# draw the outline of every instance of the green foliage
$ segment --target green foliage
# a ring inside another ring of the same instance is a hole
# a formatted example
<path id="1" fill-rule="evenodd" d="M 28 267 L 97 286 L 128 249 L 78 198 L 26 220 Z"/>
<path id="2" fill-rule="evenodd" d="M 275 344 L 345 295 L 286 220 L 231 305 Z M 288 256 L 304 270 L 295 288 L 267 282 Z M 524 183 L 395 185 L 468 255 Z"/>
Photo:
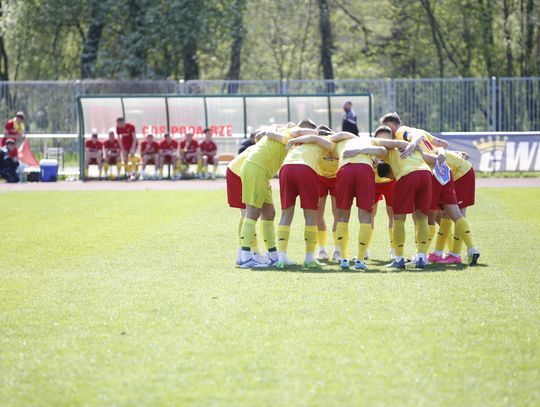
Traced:
<path id="1" fill-rule="evenodd" d="M 102 26 L 99 36 L 97 59 L 89 71 L 93 77 L 111 79 L 175 79 L 199 77 L 203 79 L 223 79 L 230 70 L 231 50 L 234 36 L 243 33 L 240 78 L 245 79 L 306 79 L 322 77 L 320 58 L 321 35 L 317 0 L 53 0 L 9 0 L 3 2 L 0 32 L 7 50 L 10 79 L 73 79 L 81 77 L 83 49 L 96 25 Z M 333 70 L 337 79 L 377 77 L 500 76 L 540 76 L 540 5 L 538 0 L 511 1 L 507 0 L 386 0 L 370 1 L 348 0 L 328 0 L 333 41 Z M 232 24 L 242 24 L 238 30 Z"/>
<path id="2" fill-rule="evenodd" d="M 537 209 L 540 189 L 479 189 L 476 207 L 469 210 L 469 219 L 482 254 L 480 267 L 472 268 L 449 267 L 444 271 L 385 273 L 336 272 L 336 265 L 314 272 L 263 270 L 258 271 L 235 269 L 237 211 L 227 207 L 224 191 L 13 192 L 0 194 L 9 215 L 3 219 L 3 240 L 10 243 L 3 256 L 0 278 L 0 402 L 1 406 L 42 405 L 364 405 L 437 406 L 539 405 L 540 271 L 540 220 Z M 378 215 L 369 267 L 378 272 L 387 256 L 386 216 L 382 209 Z M 291 258 L 297 261 L 303 257 L 301 214 L 298 210 L 291 234 Z M 412 224 L 408 224 L 407 253 L 412 251 Z M 358 235 L 355 221 L 351 237 Z"/>

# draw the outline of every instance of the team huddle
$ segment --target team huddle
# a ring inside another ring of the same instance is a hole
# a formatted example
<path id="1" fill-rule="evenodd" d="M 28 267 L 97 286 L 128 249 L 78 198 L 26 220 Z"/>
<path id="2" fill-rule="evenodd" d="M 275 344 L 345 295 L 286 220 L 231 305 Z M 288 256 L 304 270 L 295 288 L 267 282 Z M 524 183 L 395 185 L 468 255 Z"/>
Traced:
<path id="1" fill-rule="evenodd" d="M 475 204 L 475 177 L 474 170 L 465 153 L 448 149 L 448 143 L 423 130 L 402 125 L 398 113 L 389 113 L 380 118 L 380 125 L 371 137 L 344 131 L 338 132 L 307 119 L 296 124 L 274 125 L 256 133 L 257 142 L 235 158 L 228 166 L 226 175 L 229 206 L 242 210 L 238 228 L 239 247 L 236 263 L 243 268 L 287 267 L 293 264 L 288 257 L 288 245 L 296 201 L 299 196 L 305 220 L 304 234 L 305 246 L 304 267 L 310 269 L 322 267 L 320 261 L 331 260 L 338 263 L 341 269 L 365 270 L 378 202 L 384 197 L 388 219 L 390 269 L 402 269 L 406 267 L 404 248 L 406 237 L 405 222 L 407 214 L 412 214 L 415 227 L 416 252 L 408 262 L 421 270 L 431 263 L 456 264 L 462 263 L 461 253 L 463 242 L 467 248 L 467 264 L 476 265 L 480 254 L 474 245 L 470 228 L 465 216 L 467 207 Z M 360 226 L 355 259 L 349 253 L 349 223 L 354 200 L 357 208 Z M 281 215 L 276 235 L 274 224 L 275 212 L 270 181 L 279 172 Z M 327 228 L 324 216 L 328 195 L 332 205 L 333 222 L 332 226 L 333 244 L 332 256 L 326 248 Z M 450 180 L 443 183 L 432 173 L 433 167 L 444 163 L 452 170 Z M 267 254 L 263 256 L 259 252 L 256 225 L 260 217 L 260 228 Z M 434 238 L 436 243 L 433 252 L 428 252 Z"/>
<path id="2" fill-rule="evenodd" d="M 124 170 L 122 177 L 133 180 L 139 177 L 144 179 L 149 177 L 145 172 L 147 165 L 153 165 L 155 172 L 151 177 L 163 179 L 163 170 L 166 165 L 170 166 L 169 175 L 174 179 L 180 179 L 187 174 L 190 165 L 197 165 L 196 173 L 200 179 L 209 178 L 215 179 L 218 161 L 216 144 L 212 139 L 211 129 L 204 129 L 204 139 L 199 142 L 195 140 L 192 133 L 187 133 L 184 140 L 179 143 L 167 133 L 159 143 L 152 134 L 147 134 L 140 144 L 140 154 L 137 154 L 139 143 L 136 136 L 135 126 L 126 122 L 124 118 L 120 116 L 117 120 L 116 128 L 111 128 L 108 133 L 108 138 L 103 142 L 98 139 L 97 131 L 93 132 L 91 138 L 85 142 L 85 150 L 84 175 L 87 179 L 89 165 L 97 165 L 100 179 L 104 171 L 106 177 L 112 178 L 112 167 L 116 165 L 116 176 L 120 179 L 122 166 Z M 211 174 L 208 169 L 209 165 L 214 166 Z"/>

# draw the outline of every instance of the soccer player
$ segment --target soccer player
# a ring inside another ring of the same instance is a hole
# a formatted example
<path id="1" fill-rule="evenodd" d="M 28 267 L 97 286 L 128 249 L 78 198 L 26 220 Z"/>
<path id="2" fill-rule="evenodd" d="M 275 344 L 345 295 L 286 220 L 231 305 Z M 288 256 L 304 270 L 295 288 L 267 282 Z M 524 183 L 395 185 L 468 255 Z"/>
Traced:
<path id="1" fill-rule="evenodd" d="M 372 234 L 371 221 L 371 213 L 374 202 L 374 176 L 372 160 L 369 154 L 384 154 L 387 150 L 382 147 L 374 146 L 371 139 L 366 136 L 360 136 L 347 132 L 339 132 L 329 138 L 336 143 L 335 150 L 339 158 L 336 186 L 336 203 L 338 214 L 338 220 L 336 229 L 338 245 L 340 249 L 341 257 L 340 268 L 349 270 L 349 254 L 348 250 L 349 236 L 349 223 L 352 205 L 355 197 L 360 225 L 358 247 L 358 254 L 354 267 L 358 270 L 363 270 L 367 268 L 364 261 L 365 252 L 367 248 Z"/>
<path id="2" fill-rule="evenodd" d="M 455 193 L 453 180 L 442 186 L 432 173 L 432 195 L 430 204 L 429 223 L 428 247 L 435 233 L 435 218 L 440 206 L 444 208 L 446 214 L 454 221 L 456 229 L 456 234 L 465 237 L 468 250 L 468 259 L 470 265 L 475 265 L 480 255 L 479 251 L 474 247 L 470 230 L 468 223 L 461 213 L 457 204 L 457 198 Z M 404 140 L 410 143 L 403 151 L 402 157 L 406 158 L 414 151 L 420 148 L 428 153 L 428 158 L 430 154 L 436 154 L 436 159 L 440 164 L 446 160 L 446 149 L 449 145 L 446 141 L 433 136 L 424 130 L 409 127 L 401 125 L 401 121 L 399 116 L 396 112 L 386 114 L 380 120 L 380 124 L 388 126 L 391 130 L 394 137 L 399 140 Z M 431 260 L 439 262 L 441 260 L 440 256 L 430 256 Z M 448 221 L 444 222 L 443 233 L 446 233 L 444 229 L 448 227 Z M 433 166 L 435 162 L 428 159 L 429 163 Z"/>
<path id="3" fill-rule="evenodd" d="M 17 173 L 17 169 L 19 166 L 18 157 L 9 153 L 14 150 L 18 150 L 14 140 L 7 138 L 5 147 L 0 147 L 0 179 L 5 179 L 9 183 L 15 183 L 19 182 L 19 177 Z"/>
<path id="4" fill-rule="evenodd" d="M 333 219 L 332 229 L 333 243 L 333 249 L 332 260 L 340 262 L 341 256 L 337 242 L 337 237 L 336 230 L 338 218 L 337 213 L 335 193 L 335 186 L 339 160 L 334 150 L 327 152 L 318 163 L 318 170 L 317 170 L 319 189 L 318 216 L 317 225 L 318 229 L 317 238 L 317 242 L 319 247 L 318 260 L 327 260 L 329 256 L 326 246 L 327 236 L 327 227 L 325 219 L 325 209 L 328 195 L 330 196 Z M 330 135 L 334 133 L 327 126 L 319 126 L 317 129 L 320 135 Z"/>
<path id="5" fill-rule="evenodd" d="M 392 208 L 393 202 L 395 185 L 396 180 L 379 176 L 376 170 L 377 164 L 381 161 L 375 158 L 375 203 L 372 210 L 372 230 L 375 226 L 375 219 L 378 207 L 378 202 L 384 198 L 386 211 L 388 219 L 388 231 L 390 246 L 389 254 L 390 260 L 394 260 L 395 256 L 393 246 L 393 212 Z M 368 251 L 366 249 L 366 257 L 369 257 Z"/>
<path id="6" fill-rule="evenodd" d="M 164 177 L 163 176 L 163 166 L 166 164 L 171 165 L 172 169 L 172 178 L 174 179 L 176 176 L 176 172 L 178 169 L 179 160 L 178 151 L 178 143 L 175 139 L 171 138 L 170 133 L 165 133 L 163 140 L 160 141 L 159 146 L 159 168 L 160 178 Z"/>
<path id="7" fill-rule="evenodd" d="M 211 175 L 212 180 L 216 178 L 216 172 L 218 167 L 217 156 L 217 147 L 216 143 L 212 139 L 212 134 L 209 128 L 206 128 L 204 131 L 205 138 L 199 145 L 201 151 L 202 161 L 202 171 L 199 175 L 200 179 L 204 178 L 207 179 L 211 176 L 208 172 L 208 165 L 213 165 L 213 171 Z"/>
<path id="8" fill-rule="evenodd" d="M 155 171 L 155 176 L 158 177 L 157 170 L 159 163 L 159 145 L 154 139 L 153 134 L 148 134 L 141 144 L 141 157 L 142 161 L 141 178 L 144 179 L 146 175 L 145 170 L 147 165 L 154 165 Z"/>
<path id="9" fill-rule="evenodd" d="M 99 177 L 100 179 L 102 174 L 103 160 L 103 146 L 102 142 L 98 140 L 98 135 L 96 130 L 92 134 L 90 139 L 85 141 L 84 177 L 88 179 L 88 170 L 90 164 L 97 164 L 99 169 Z"/>
<path id="10" fill-rule="evenodd" d="M 279 170 L 287 154 L 285 146 L 290 139 L 305 135 L 317 135 L 316 124 L 309 120 L 302 120 L 297 127 L 276 126 L 270 132 L 263 132 L 267 137 L 263 137 L 250 151 L 241 168 L 242 192 L 242 201 L 246 206 L 246 217 L 243 223 L 241 233 L 241 268 L 253 267 L 262 267 L 267 266 L 255 260 L 250 250 L 255 231 L 256 220 L 261 216 L 261 222 L 263 237 L 269 250 L 270 265 L 275 265 L 278 260 L 277 250 L 275 244 L 275 232 L 273 222 L 275 215 L 275 211 L 272 199 L 272 193 L 269 181 Z M 272 134 L 273 139 L 267 136 Z"/>
<path id="11" fill-rule="evenodd" d="M 202 163 L 200 155 L 200 150 L 198 142 L 193 138 L 193 133 L 187 133 L 184 140 L 181 141 L 180 146 L 180 159 L 183 165 L 183 173 L 186 174 L 189 168 L 190 164 L 197 164 L 197 173 L 200 174 L 201 172 Z"/>
<path id="12" fill-rule="evenodd" d="M 385 162 L 377 164 L 379 176 L 386 177 L 390 176 L 396 179 L 393 204 L 394 222 L 393 240 L 395 255 L 395 260 L 388 266 L 399 269 L 405 269 L 405 261 L 403 256 L 405 239 L 405 222 L 407 214 L 414 214 L 417 226 L 417 255 L 415 261 L 417 268 L 426 268 L 426 254 L 429 236 L 428 217 L 431 200 L 431 171 L 420 152 L 415 150 L 408 152 L 409 145 L 401 141 L 396 141 L 390 127 L 383 125 L 376 129 L 374 136 L 378 144 L 388 148 L 388 152 L 378 156 Z M 404 155 L 406 151 L 409 153 L 405 159 Z"/>
<path id="13" fill-rule="evenodd" d="M 304 268 L 317 268 L 321 266 L 315 259 L 318 231 L 317 227 L 319 192 L 318 166 L 319 162 L 328 152 L 333 150 L 333 143 L 326 138 L 316 135 L 306 135 L 291 139 L 287 143 L 286 148 L 288 152 L 279 173 L 280 193 L 282 213 L 278 228 L 278 268 L 285 268 L 288 263 L 287 251 L 291 225 L 294 215 L 296 199 L 299 195 L 305 219 L 304 237 L 306 245 L 306 251 L 304 263 Z M 266 137 L 272 137 L 271 133 Z"/>
<path id="14" fill-rule="evenodd" d="M 116 121 L 116 133 L 120 140 L 122 161 L 124 162 L 124 172 L 126 177 L 134 178 L 138 168 L 132 168 L 131 163 L 135 161 L 134 158 L 138 145 L 135 127 L 131 123 L 127 123 L 124 117 L 119 117 Z"/>
<path id="15" fill-rule="evenodd" d="M 104 168 L 105 176 L 109 176 L 112 177 L 112 174 L 109 175 L 109 165 L 116 165 L 117 171 L 117 177 L 120 177 L 121 167 L 121 159 L 120 154 L 121 148 L 120 144 L 118 140 L 115 136 L 114 128 L 110 128 L 108 134 L 108 139 L 103 142 L 104 156 L 103 164 Z"/>
<path id="16" fill-rule="evenodd" d="M 475 182 L 474 171 L 471 163 L 466 160 L 456 152 L 450 151 L 446 151 L 446 161 L 450 168 L 452 177 L 449 183 L 452 188 L 453 197 L 452 200 L 456 203 L 447 204 L 442 204 L 443 211 L 435 246 L 435 251 L 427 258 L 431 262 L 449 264 L 458 264 L 462 262 L 460 254 L 461 250 L 461 243 L 465 241 L 468 251 L 468 263 L 472 266 L 476 264 L 480 255 L 479 251 L 474 247 L 468 223 L 464 216 L 466 212 L 466 207 L 474 204 Z M 455 225 L 454 244 L 449 255 L 443 258 L 443 251 L 449 235 L 451 234 L 452 226 L 452 221 Z M 437 212 L 434 201 L 432 201 L 432 210 Z M 428 157 L 425 159 L 428 163 L 433 160 Z"/>
<path id="17" fill-rule="evenodd" d="M 17 138 L 24 142 L 25 136 L 25 117 L 22 111 L 17 112 L 15 117 L 7 121 L 4 130 L 4 137 L 0 139 L 0 147 L 6 146 L 7 140 L 10 139 L 14 141 L 16 147 L 17 147 Z M 10 148 L 8 152 L 10 158 L 18 158 L 18 149 L 16 148 Z"/>

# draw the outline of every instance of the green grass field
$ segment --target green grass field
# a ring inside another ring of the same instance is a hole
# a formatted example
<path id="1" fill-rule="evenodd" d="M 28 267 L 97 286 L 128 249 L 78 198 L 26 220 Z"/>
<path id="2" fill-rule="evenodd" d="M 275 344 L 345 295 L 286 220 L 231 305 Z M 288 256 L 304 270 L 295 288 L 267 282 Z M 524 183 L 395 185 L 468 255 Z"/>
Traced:
<path id="1" fill-rule="evenodd" d="M 39 405 L 261 405 L 284 406 L 310 405 L 483 406 L 530 406 L 540 404 L 540 212 L 540 189 L 478 189 L 477 205 L 468 216 L 482 254 L 480 267 L 457 267 L 421 272 L 379 273 L 388 251 L 385 215 L 381 209 L 371 255 L 380 261 L 368 261 L 372 273 L 338 272 L 336 265 L 316 272 L 263 270 L 258 271 L 235 269 L 237 212 L 226 207 L 224 191 L 29 192 L 0 194 L 4 215 L 2 222 L 2 263 L 0 271 L 0 406 Z M 291 239 L 291 259 L 301 261 L 303 257 L 301 218 L 297 216 Z M 413 249 L 408 236 L 409 254 Z"/>

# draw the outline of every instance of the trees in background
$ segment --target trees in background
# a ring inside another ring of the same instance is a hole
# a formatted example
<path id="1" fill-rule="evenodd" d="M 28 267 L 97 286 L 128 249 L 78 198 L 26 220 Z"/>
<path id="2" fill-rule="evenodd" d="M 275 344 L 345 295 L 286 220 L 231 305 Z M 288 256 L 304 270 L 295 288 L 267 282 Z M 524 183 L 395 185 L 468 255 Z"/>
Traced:
<path id="1" fill-rule="evenodd" d="M 539 76 L 540 69 L 540 0 L 384 0 L 370 1 L 348 0 L 0 0 L 0 80 L 100 78 L 115 79 L 198 79 L 279 79 L 395 77 L 479 76 Z"/>

